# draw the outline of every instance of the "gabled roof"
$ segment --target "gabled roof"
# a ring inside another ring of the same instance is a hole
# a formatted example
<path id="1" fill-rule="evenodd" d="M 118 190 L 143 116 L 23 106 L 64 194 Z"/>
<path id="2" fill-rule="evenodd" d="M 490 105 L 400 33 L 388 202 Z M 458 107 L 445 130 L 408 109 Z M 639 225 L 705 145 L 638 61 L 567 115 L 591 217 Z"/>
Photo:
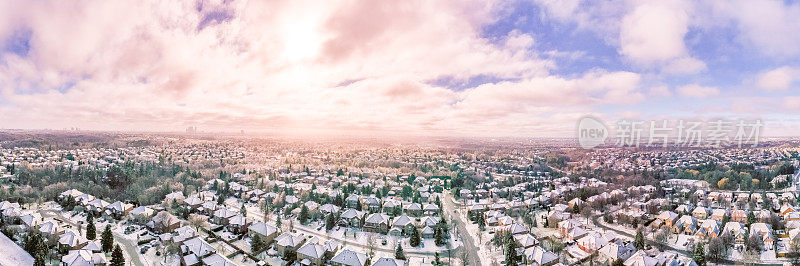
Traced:
<path id="1" fill-rule="evenodd" d="M 629 253 L 633 251 L 632 247 L 628 245 L 621 245 L 617 243 L 612 243 L 607 244 L 599 249 L 599 252 L 610 258 L 615 259 L 620 258 L 624 260 L 628 259 L 630 255 Z"/>
<path id="2" fill-rule="evenodd" d="M 427 216 L 422 219 L 423 224 L 427 226 L 434 226 L 440 222 L 441 220 L 441 218 L 437 216 Z"/>
<path id="3" fill-rule="evenodd" d="M 212 253 L 216 253 L 216 249 L 202 239 L 198 237 L 199 238 L 193 238 L 188 240 L 183 243 L 184 250 L 192 253 L 198 256 L 198 257 L 202 257 Z"/>
<path id="4" fill-rule="evenodd" d="M 86 246 L 85 246 L 81 249 L 92 251 L 101 251 L 101 248 L 97 241 L 89 241 Z"/>
<path id="5" fill-rule="evenodd" d="M 321 212 L 334 213 L 338 212 L 340 209 L 339 207 L 329 203 L 321 206 L 319 209 Z"/>
<path id="6" fill-rule="evenodd" d="M 108 205 L 107 208 L 108 209 L 119 212 L 123 212 L 128 209 L 132 207 L 134 205 L 130 204 L 124 203 L 120 201 L 117 201 L 113 203 Z"/>
<path id="7" fill-rule="evenodd" d="M 324 246 L 313 243 L 309 243 L 297 249 L 297 253 L 305 255 L 305 256 L 317 259 L 321 258 L 324 256 L 326 249 Z"/>
<path id="8" fill-rule="evenodd" d="M 149 216 L 153 214 L 154 210 L 153 210 L 150 208 L 145 206 L 142 206 L 135 208 L 129 212 L 132 215 L 142 215 Z"/>
<path id="9" fill-rule="evenodd" d="M 527 248 L 535 245 L 538 244 L 538 240 L 530 234 L 525 234 L 521 235 L 518 235 L 514 236 L 515 240 L 523 247 Z"/>
<path id="10" fill-rule="evenodd" d="M 0 234 L 0 247 L 3 247 L 2 254 L 0 257 L 0 265 L 34 265 L 34 258 L 29 254 L 21 247 L 15 243 L 4 234 Z"/>
<path id="11" fill-rule="evenodd" d="M 203 258 L 202 261 L 205 265 L 212 266 L 237 266 L 237 265 L 224 256 L 217 254 L 213 254 L 213 255 Z"/>
<path id="12" fill-rule="evenodd" d="M 79 244 L 87 242 L 88 240 L 84 237 L 75 233 L 72 231 L 67 231 L 67 232 L 61 235 L 59 239 L 59 243 L 63 245 L 66 245 L 72 247 L 78 246 Z"/>
<path id="13" fill-rule="evenodd" d="M 279 236 L 275 239 L 277 245 L 282 246 L 288 246 L 295 247 L 302 243 L 302 242 L 306 239 L 301 236 L 296 236 L 292 234 L 287 232 Z"/>
<path id="14" fill-rule="evenodd" d="M 649 256 L 643 251 L 639 250 L 641 251 L 638 251 L 625 261 L 624 264 L 626 266 L 654 266 L 656 265 L 658 261 L 656 259 Z"/>
<path id="15" fill-rule="evenodd" d="M 155 216 L 150 220 L 155 224 L 168 225 L 170 225 L 181 222 L 178 218 L 166 211 L 161 211 Z"/>
<path id="16" fill-rule="evenodd" d="M 271 225 L 269 225 L 263 222 L 258 222 L 248 227 L 249 230 L 255 232 L 264 236 L 268 236 L 273 234 L 277 232 L 277 228 Z"/>
<path id="17" fill-rule="evenodd" d="M 357 252 L 350 250 L 344 250 L 332 258 L 330 262 L 335 262 L 343 265 L 352 266 L 362 266 L 366 264 L 367 260 L 367 255 L 362 253 Z"/>
<path id="18" fill-rule="evenodd" d="M 223 207 L 214 212 L 214 216 L 216 217 L 223 218 L 230 218 L 238 214 L 238 212 L 233 211 Z"/>
<path id="19" fill-rule="evenodd" d="M 66 256 L 62 257 L 62 263 L 69 266 L 87 266 L 94 265 L 94 259 L 91 252 L 87 250 L 71 250 Z"/>
<path id="20" fill-rule="evenodd" d="M 37 213 L 30 213 L 20 217 L 20 218 L 25 225 L 29 227 L 37 226 L 42 220 L 41 216 Z"/>
<path id="21" fill-rule="evenodd" d="M 202 200 L 197 197 L 192 196 L 184 200 L 185 203 L 189 205 L 200 205 L 204 203 Z"/>
<path id="22" fill-rule="evenodd" d="M 241 215 L 238 214 L 230 218 L 229 224 L 234 225 L 242 226 L 247 224 L 250 223 L 250 219 L 247 218 Z"/>
<path id="23" fill-rule="evenodd" d="M 438 211 L 439 209 L 439 207 L 437 205 L 433 204 L 427 204 L 424 206 L 424 210 L 427 211 Z"/>
<path id="24" fill-rule="evenodd" d="M 374 264 L 373 262 L 372 266 L 405 266 L 405 261 L 392 258 L 386 258 L 385 257 L 378 259 Z"/>
<path id="25" fill-rule="evenodd" d="M 420 204 L 416 203 L 413 203 L 406 206 L 405 207 L 406 210 L 414 211 L 417 210 L 422 210 L 422 208 Z"/>
<path id="26" fill-rule="evenodd" d="M 541 265 L 546 265 L 558 259 L 558 256 L 551 252 L 545 250 L 539 246 L 536 246 L 525 250 L 525 255 L 529 261 L 533 261 Z"/>
<path id="27" fill-rule="evenodd" d="M 59 231 L 60 227 L 55 223 L 51 221 L 49 221 L 39 224 L 39 231 L 43 233 L 54 234 Z"/>
<path id="28" fill-rule="evenodd" d="M 412 220 L 406 215 L 404 214 L 396 218 L 392 224 L 392 226 L 399 226 L 403 227 L 408 225 L 408 224 L 412 223 Z"/>
<path id="29" fill-rule="evenodd" d="M 387 225 L 389 222 L 389 217 L 382 213 L 374 213 L 368 217 L 365 221 L 365 223 L 378 224 L 386 223 Z"/>
<path id="30" fill-rule="evenodd" d="M 346 211 L 342 213 L 340 217 L 346 219 L 360 218 L 364 216 L 365 213 L 354 209 L 347 209 Z"/>

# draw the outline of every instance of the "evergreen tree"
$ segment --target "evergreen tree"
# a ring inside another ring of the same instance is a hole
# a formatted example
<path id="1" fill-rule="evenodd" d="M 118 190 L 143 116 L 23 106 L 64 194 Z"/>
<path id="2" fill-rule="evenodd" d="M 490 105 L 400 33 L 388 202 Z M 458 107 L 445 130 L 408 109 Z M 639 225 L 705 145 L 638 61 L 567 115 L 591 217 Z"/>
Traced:
<path id="1" fill-rule="evenodd" d="M 308 209 L 304 204 L 301 209 L 301 211 L 299 215 L 299 219 L 301 224 L 305 225 L 309 217 L 309 211 Z"/>
<path id="2" fill-rule="evenodd" d="M 406 256 L 404 251 L 400 242 L 398 242 L 397 245 L 395 252 L 395 258 L 401 260 L 406 260 Z"/>
<path id="3" fill-rule="evenodd" d="M 333 213 L 329 213 L 326 219 L 326 231 L 330 231 L 334 226 L 335 224 L 335 220 L 333 216 Z"/>
<path id="4" fill-rule="evenodd" d="M 412 227 L 409 243 L 412 247 L 416 247 L 420 245 L 421 239 L 419 230 L 415 227 Z"/>
<path id="5" fill-rule="evenodd" d="M 446 231 L 446 226 L 442 220 L 435 226 L 434 235 L 435 243 L 438 247 L 439 246 L 445 245 L 447 232 Z"/>
<path id="6" fill-rule="evenodd" d="M 262 251 L 260 250 L 264 247 L 262 247 L 262 242 L 261 238 L 259 234 L 254 234 L 252 238 L 251 239 L 251 253 L 256 254 L 256 252 Z"/>
<path id="7" fill-rule="evenodd" d="M 96 228 L 93 220 L 91 215 L 90 215 L 87 220 L 87 224 L 86 231 L 85 235 L 88 240 L 95 240 L 96 238 Z"/>
<path id="8" fill-rule="evenodd" d="M 701 242 L 697 244 L 693 253 L 693 259 L 697 264 L 699 266 L 704 266 L 706 265 L 704 244 L 705 243 Z"/>
<path id="9" fill-rule="evenodd" d="M 635 237 L 634 244 L 635 248 L 639 250 L 645 249 L 644 248 L 644 238 L 643 234 L 641 230 L 637 230 L 637 233 Z"/>
<path id="10" fill-rule="evenodd" d="M 614 261 L 611 265 L 612 266 L 622 266 L 624 265 L 624 261 L 620 258 L 619 258 L 615 260 Z"/>
<path id="11" fill-rule="evenodd" d="M 281 219 L 280 217 L 276 217 L 276 226 L 279 230 L 282 224 Z"/>
<path id="12" fill-rule="evenodd" d="M 748 214 L 746 222 L 746 225 L 749 229 L 750 225 L 751 225 L 756 222 L 756 218 L 753 211 L 750 211 Z"/>
<path id="13" fill-rule="evenodd" d="M 439 253 L 437 252 L 436 251 L 435 256 L 433 263 L 434 266 L 442 266 L 443 264 L 440 259 Z"/>
<path id="14" fill-rule="evenodd" d="M 111 252 L 114 244 L 114 239 L 113 235 L 111 231 L 110 225 L 107 225 L 102 233 L 101 239 L 101 243 L 102 249 L 105 252 Z"/>
<path id="15" fill-rule="evenodd" d="M 486 222 L 485 224 L 485 219 L 482 212 L 477 215 L 477 222 L 480 230 L 483 231 L 485 230 Z"/>
<path id="16" fill-rule="evenodd" d="M 34 259 L 34 265 L 40 266 L 38 265 L 44 266 L 46 257 L 47 256 L 48 248 L 45 243 L 43 237 L 39 231 L 34 229 L 34 230 L 29 231 L 24 240 L 23 246 L 24 250 L 30 254 Z"/>
<path id="17" fill-rule="evenodd" d="M 515 241 L 510 233 L 506 233 L 504 237 L 505 247 L 505 255 L 506 265 L 515 265 L 513 266 L 519 265 L 519 259 L 517 255 L 516 249 L 516 245 Z"/>
<path id="18" fill-rule="evenodd" d="M 121 249 L 119 245 L 115 245 L 113 249 L 111 262 L 110 265 L 113 266 L 125 266 L 125 260 Z"/>

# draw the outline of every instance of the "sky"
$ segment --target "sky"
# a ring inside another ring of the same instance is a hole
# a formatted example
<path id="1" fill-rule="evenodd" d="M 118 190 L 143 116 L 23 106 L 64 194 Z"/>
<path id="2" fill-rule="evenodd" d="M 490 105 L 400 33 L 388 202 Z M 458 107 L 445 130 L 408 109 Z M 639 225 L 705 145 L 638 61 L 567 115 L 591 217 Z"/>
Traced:
<path id="1" fill-rule="evenodd" d="M 670 120 L 759 119 L 765 122 L 764 135 L 800 136 L 800 3 L 792 1 L 744 0 L 716 1 L 619 1 L 539 0 L 517 1 L 337 1 L 154 1 L 50 1 L 0 0 L 0 127 L 26 129 L 79 129 L 127 131 L 181 131 L 192 125 L 202 131 L 325 134 L 494 136 L 550 137 L 573 136 L 578 119 L 588 114 L 608 121 L 631 120 Z"/>

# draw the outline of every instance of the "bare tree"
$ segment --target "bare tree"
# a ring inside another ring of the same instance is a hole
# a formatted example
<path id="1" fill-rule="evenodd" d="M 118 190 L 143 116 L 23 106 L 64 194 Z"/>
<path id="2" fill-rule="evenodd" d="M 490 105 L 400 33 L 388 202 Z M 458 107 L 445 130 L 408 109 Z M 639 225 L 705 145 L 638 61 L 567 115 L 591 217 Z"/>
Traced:
<path id="1" fill-rule="evenodd" d="M 371 257 L 374 256 L 375 247 L 376 241 L 375 235 L 371 233 L 367 235 L 367 241 L 369 250 L 369 254 Z"/>
<path id="2" fill-rule="evenodd" d="M 461 261 L 463 266 L 467 266 L 468 264 L 468 254 L 463 248 L 461 249 L 460 250 L 458 256 Z"/>
<path id="3" fill-rule="evenodd" d="M 202 227 L 206 226 L 207 222 L 206 219 L 201 216 L 196 214 L 192 214 L 189 218 L 189 224 L 197 230 L 199 231 L 199 228 Z"/>

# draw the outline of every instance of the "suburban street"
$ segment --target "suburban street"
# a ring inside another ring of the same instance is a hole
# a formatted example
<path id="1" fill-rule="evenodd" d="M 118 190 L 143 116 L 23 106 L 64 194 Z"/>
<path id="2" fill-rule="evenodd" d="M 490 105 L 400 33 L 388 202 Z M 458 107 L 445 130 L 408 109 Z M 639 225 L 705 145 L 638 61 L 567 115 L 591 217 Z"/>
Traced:
<path id="1" fill-rule="evenodd" d="M 457 208 L 454 204 L 455 199 L 453 197 L 449 192 L 445 192 L 445 198 L 446 199 L 442 200 L 443 204 L 443 212 L 450 213 L 456 222 L 457 231 L 462 240 L 463 247 L 465 252 L 467 252 L 468 261 L 468 265 L 483 265 L 479 256 L 478 255 L 478 247 L 474 246 L 474 241 L 471 236 L 468 232 L 466 228 L 465 221 L 462 220 L 461 216 L 454 212 Z"/>
<path id="2" fill-rule="evenodd" d="M 132 241 L 117 233 L 112 231 L 115 241 L 120 244 L 120 246 L 127 254 L 126 258 L 130 261 L 126 261 L 129 265 L 142 266 L 146 266 L 140 259 L 138 251 L 138 246 Z M 39 210 L 39 214 L 44 218 L 48 218 L 55 217 L 64 222 L 72 226 L 76 229 L 81 226 L 62 216 L 61 214 L 51 210 Z"/>
<path id="3" fill-rule="evenodd" d="M 621 235 L 632 238 L 632 239 L 636 237 L 629 232 L 617 229 L 613 227 L 608 226 L 603 222 L 598 219 L 604 214 L 602 214 L 592 216 L 591 222 L 597 226 L 605 230 L 609 230 Z M 664 245 L 663 249 L 677 252 L 692 258 L 692 254 L 684 249 L 676 248 L 669 245 Z M 660 245 L 650 238 L 646 233 L 644 238 L 647 243 L 654 247 L 658 246 Z M 752 263 L 749 265 L 775 266 L 784 265 L 779 263 L 775 264 L 765 263 Z M 730 265 L 741 263 L 741 262 L 725 259 L 720 262 L 727 264 L 732 264 Z"/>

